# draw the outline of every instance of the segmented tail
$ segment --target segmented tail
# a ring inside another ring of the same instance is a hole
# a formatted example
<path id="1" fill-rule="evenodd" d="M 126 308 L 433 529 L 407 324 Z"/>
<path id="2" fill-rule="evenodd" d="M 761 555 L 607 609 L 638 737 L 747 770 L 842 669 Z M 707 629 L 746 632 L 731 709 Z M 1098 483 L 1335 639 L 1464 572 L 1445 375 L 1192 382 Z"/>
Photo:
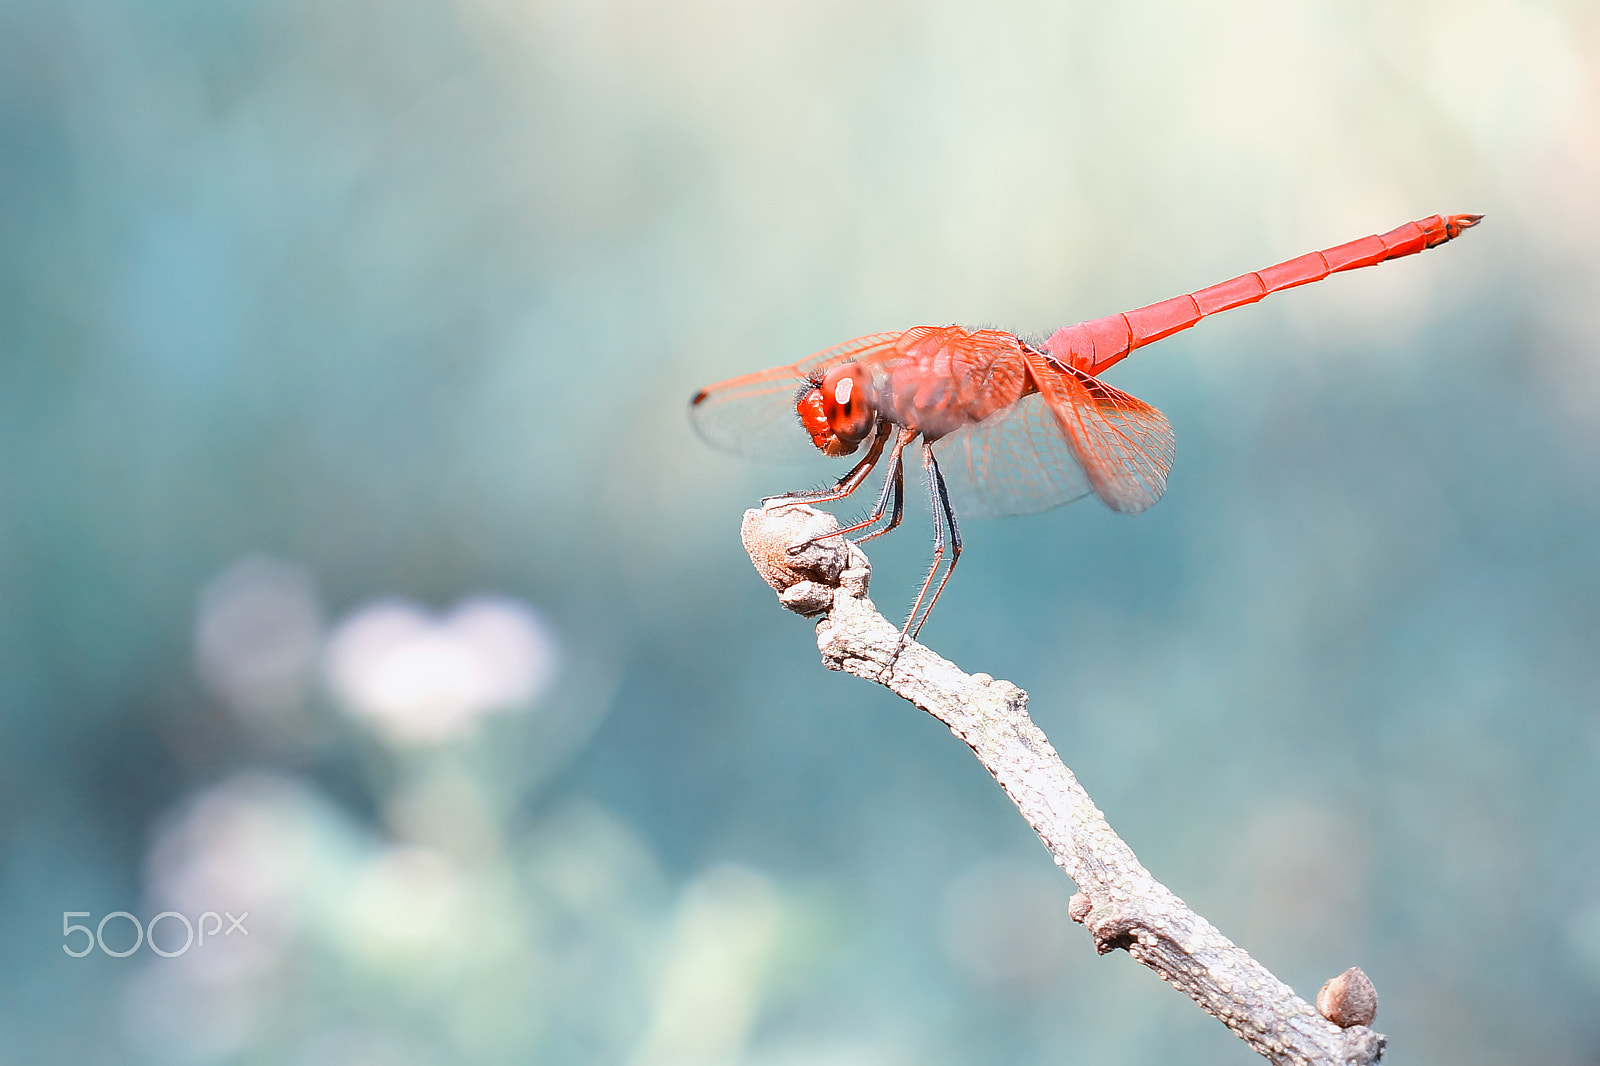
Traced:
<path id="1" fill-rule="evenodd" d="M 1438 215 L 1405 224 L 1385 234 L 1371 236 L 1314 252 L 1184 295 L 1130 311 L 1058 329 L 1044 345 L 1052 358 L 1095 376 L 1133 350 L 1193 326 L 1208 315 L 1260 300 L 1271 293 L 1324 279 L 1332 273 L 1373 265 L 1443 244 L 1479 222 L 1483 215 L 1462 214 L 1447 216 Z"/>

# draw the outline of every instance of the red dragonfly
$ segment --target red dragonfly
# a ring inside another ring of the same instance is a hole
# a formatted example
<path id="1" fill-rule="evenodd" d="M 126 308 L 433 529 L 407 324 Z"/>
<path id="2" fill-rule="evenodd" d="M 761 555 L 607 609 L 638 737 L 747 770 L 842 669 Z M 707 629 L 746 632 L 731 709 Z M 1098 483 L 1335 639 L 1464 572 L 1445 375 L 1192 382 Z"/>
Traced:
<path id="1" fill-rule="evenodd" d="M 994 516 L 1040 512 L 1093 494 L 1115 512 L 1140 513 L 1161 498 L 1175 454 L 1171 425 L 1157 409 L 1100 381 L 1099 374 L 1138 348 L 1193 326 L 1208 315 L 1260 300 L 1268 294 L 1431 248 L 1455 238 L 1483 216 L 1460 214 L 1425 218 L 1377 235 L 1311 253 L 1146 307 L 1058 329 L 1040 345 L 1000 330 L 931 325 L 861 337 L 788 365 L 730 379 L 699 390 L 690 402 L 690 418 L 701 437 L 718 447 L 759 458 L 793 457 L 811 446 L 830 456 L 848 456 L 865 447 L 861 460 L 833 486 L 768 498 L 820 504 L 845 498 L 857 490 L 887 452 L 887 473 L 877 503 L 866 519 L 838 531 L 847 535 L 888 521 L 860 538 L 863 542 L 898 527 L 904 511 L 904 449 L 919 437 L 934 519 L 934 560 L 905 624 L 904 637 L 914 639 L 949 579 L 963 547 L 955 515 Z M 950 560 L 936 588 L 933 583 L 944 561 L 948 527 Z"/>

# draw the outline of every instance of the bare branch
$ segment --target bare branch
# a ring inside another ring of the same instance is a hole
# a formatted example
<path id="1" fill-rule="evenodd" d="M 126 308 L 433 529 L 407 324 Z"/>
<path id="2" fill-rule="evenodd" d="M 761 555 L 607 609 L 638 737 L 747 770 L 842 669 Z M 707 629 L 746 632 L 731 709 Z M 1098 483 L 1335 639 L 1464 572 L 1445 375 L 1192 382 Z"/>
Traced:
<path id="1" fill-rule="evenodd" d="M 741 535 L 756 567 L 790 610 L 820 618 L 815 629 L 824 665 L 879 683 L 939 719 L 975 752 L 1079 889 L 1069 904 L 1072 917 L 1088 928 L 1101 955 L 1120 948 L 1186 994 L 1272 1063 L 1364 1066 L 1379 1061 L 1386 1039 L 1366 1026 L 1376 1008 L 1376 993 L 1359 969 L 1340 974 L 1336 994 L 1324 993 L 1330 1021 L 1152 877 L 1110 826 L 1026 711 L 1027 694 L 1010 683 L 981 673 L 969 675 L 916 642 L 901 642 L 900 632 L 867 599 L 869 560 L 856 546 L 835 535 L 790 554 L 790 547 L 839 528 L 832 516 L 805 506 L 776 502 L 745 514 Z"/>

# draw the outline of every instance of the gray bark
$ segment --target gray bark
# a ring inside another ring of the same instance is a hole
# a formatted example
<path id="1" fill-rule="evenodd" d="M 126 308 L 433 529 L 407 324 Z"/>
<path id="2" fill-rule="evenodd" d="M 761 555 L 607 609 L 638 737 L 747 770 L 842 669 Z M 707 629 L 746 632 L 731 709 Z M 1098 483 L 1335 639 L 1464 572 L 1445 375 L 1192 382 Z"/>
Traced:
<path id="1" fill-rule="evenodd" d="M 1341 1029 L 1157 881 L 1111 827 L 1027 712 L 1027 693 L 1009 682 L 980 673 L 968 674 L 915 641 L 908 641 L 866 598 L 870 564 L 858 547 L 834 535 L 792 554 L 789 548 L 839 528 L 830 514 L 777 500 L 746 513 L 741 534 L 754 564 L 789 609 L 818 618 L 816 634 L 824 665 L 883 685 L 941 721 L 977 755 L 1079 890 L 1069 903 L 1072 917 L 1088 929 L 1100 954 L 1122 949 L 1197 1003 L 1273 1063 L 1365 1066 L 1380 1060 L 1386 1039 L 1361 1023 Z M 1354 990 L 1320 997 L 1330 1003 L 1376 997 L 1364 975 L 1355 969 L 1337 977 Z M 1330 1011 L 1330 1016 L 1349 1022 L 1351 1013 Z M 1371 1010 L 1354 1014 L 1370 1022 Z"/>

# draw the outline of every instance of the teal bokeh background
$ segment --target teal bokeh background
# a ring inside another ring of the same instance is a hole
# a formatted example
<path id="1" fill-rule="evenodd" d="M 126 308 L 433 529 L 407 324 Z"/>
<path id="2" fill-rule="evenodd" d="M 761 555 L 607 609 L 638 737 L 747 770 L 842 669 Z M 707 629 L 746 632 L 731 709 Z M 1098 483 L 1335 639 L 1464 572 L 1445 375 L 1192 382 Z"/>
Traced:
<path id="1" fill-rule="evenodd" d="M 737 546 L 739 513 L 761 495 L 820 482 L 832 467 L 761 467 L 708 451 L 683 417 L 694 388 L 874 331 L 953 321 L 1030 333 L 1136 306 L 1436 212 L 1485 212 L 1486 223 L 1446 248 L 1279 295 L 1136 354 L 1107 378 L 1168 413 L 1180 448 L 1167 498 L 1133 520 L 1086 503 L 1041 516 L 965 525 L 968 553 L 923 638 L 944 656 L 1027 687 L 1037 720 L 1156 876 L 1304 994 L 1352 963 L 1374 977 L 1394 1056 L 1412 1063 L 1595 1062 L 1600 1055 L 1600 558 L 1600 258 L 1600 17 L 1583 3 L 1213 4 L 539 2 L 535 1 L 0 3 L 0 1046 L 17 1063 L 854 1063 L 1255 1062 L 1222 1027 L 1119 954 L 1101 960 L 1065 914 L 1069 886 L 987 776 L 950 735 L 882 691 L 820 670 L 807 624 L 778 610 Z M 173 957 L 62 953 L 61 912 L 251 911 L 252 930 Z M 893 616 L 910 600 L 927 554 L 925 515 L 874 549 L 874 597 Z"/>

